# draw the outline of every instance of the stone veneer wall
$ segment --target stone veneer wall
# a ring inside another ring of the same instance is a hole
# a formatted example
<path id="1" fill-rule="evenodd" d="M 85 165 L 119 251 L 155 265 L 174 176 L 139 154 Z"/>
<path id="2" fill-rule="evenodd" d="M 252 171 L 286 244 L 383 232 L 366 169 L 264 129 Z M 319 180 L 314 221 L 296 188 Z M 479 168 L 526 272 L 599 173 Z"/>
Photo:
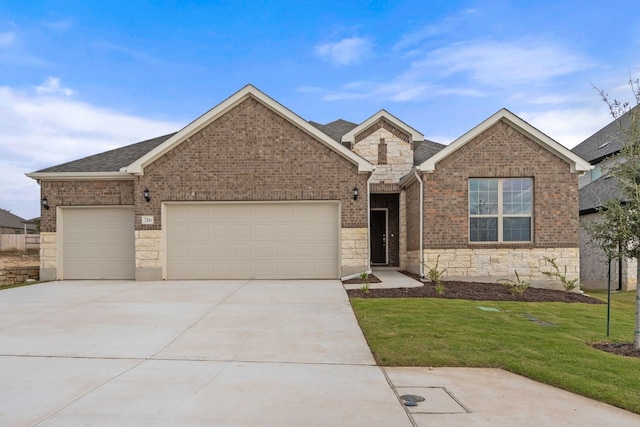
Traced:
<path id="1" fill-rule="evenodd" d="M 341 276 L 344 277 L 366 271 L 369 265 L 368 234 L 367 228 L 341 228 L 341 257 L 342 269 Z"/>
<path id="2" fill-rule="evenodd" d="M 159 230 L 135 230 L 135 254 L 136 280 L 162 280 L 162 232 Z"/>
<path id="3" fill-rule="evenodd" d="M 35 281 L 39 280 L 39 267 L 35 265 L 34 266 L 10 267 L 0 268 L 0 285 L 10 285 L 19 283 L 23 283 L 31 280 Z"/>
<path id="4" fill-rule="evenodd" d="M 401 178 L 411 171 L 413 164 L 413 149 L 412 145 L 383 127 L 378 128 L 367 136 L 353 145 L 353 151 L 368 161 L 376 166 L 370 183 L 398 183 Z M 386 145 L 386 161 L 383 165 L 379 163 L 379 145 L 382 138 Z M 407 135 L 401 135 L 406 139 L 410 136 Z M 363 132 L 369 133 L 370 129 Z M 380 126 L 377 122 L 374 126 Z"/>
<path id="5" fill-rule="evenodd" d="M 40 248 L 39 252 L 40 258 L 40 279 L 44 281 L 55 280 L 57 279 L 57 243 L 56 232 L 40 232 Z"/>
<path id="6" fill-rule="evenodd" d="M 515 279 L 515 271 L 519 273 L 520 278 L 528 282 L 533 286 L 563 289 L 559 279 L 551 279 L 543 274 L 544 271 L 553 271 L 552 266 L 545 261 L 543 257 L 554 258 L 562 272 L 567 265 L 567 276 L 569 280 L 579 277 L 579 248 L 504 248 L 464 249 L 428 249 L 424 251 L 425 268 L 434 267 L 437 261 L 439 270 L 447 269 L 443 280 L 496 282 L 501 279 Z"/>

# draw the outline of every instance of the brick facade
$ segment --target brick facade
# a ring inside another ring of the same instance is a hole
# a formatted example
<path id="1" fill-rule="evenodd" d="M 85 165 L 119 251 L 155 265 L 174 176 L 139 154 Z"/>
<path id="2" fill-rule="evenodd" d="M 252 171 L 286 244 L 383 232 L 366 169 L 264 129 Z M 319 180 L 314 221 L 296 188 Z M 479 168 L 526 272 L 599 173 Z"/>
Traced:
<path id="1" fill-rule="evenodd" d="M 423 173 L 424 187 L 424 249 L 467 248 L 477 248 L 488 247 L 486 243 L 469 243 L 468 196 L 468 178 L 479 178 L 533 177 L 533 242 L 525 244 L 488 244 L 492 247 L 579 248 L 578 193 L 578 174 L 572 173 L 569 164 L 505 122 L 499 122 L 439 162 L 434 173 Z"/>
<path id="2" fill-rule="evenodd" d="M 41 197 L 47 197 L 50 210 L 41 209 L 41 232 L 56 232 L 56 206 L 111 206 L 130 205 L 134 204 L 133 180 L 97 180 L 95 181 L 41 181 Z"/>
<path id="3" fill-rule="evenodd" d="M 249 98 L 199 132 L 195 134 L 145 168 L 144 175 L 136 178 L 135 186 L 136 218 L 136 230 L 152 230 L 161 228 L 161 201 L 232 201 L 341 200 L 342 228 L 359 228 L 367 226 L 367 175 L 358 173 L 357 166 L 350 162 L 256 100 Z M 155 225 L 141 225 L 140 215 L 155 215 Z M 143 189 L 148 188 L 151 194 L 151 200 L 148 204 L 141 196 Z M 359 188 L 360 198 L 354 202 L 352 190 L 355 186 Z"/>

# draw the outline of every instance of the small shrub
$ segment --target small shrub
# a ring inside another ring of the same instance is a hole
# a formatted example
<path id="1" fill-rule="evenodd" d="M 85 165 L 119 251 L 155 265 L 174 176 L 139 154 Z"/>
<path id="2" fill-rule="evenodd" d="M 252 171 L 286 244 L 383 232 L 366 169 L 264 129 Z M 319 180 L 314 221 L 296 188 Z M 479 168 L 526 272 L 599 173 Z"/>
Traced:
<path id="1" fill-rule="evenodd" d="M 510 292 L 511 290 L 512 295 L 522 295 L 526 290 L 529 286 L 529 283 L 521 279 L 518 274 L 516 269 L 515 274 L 515 280 L 509 279 L 500 279 L 498 282 L 504 286 L 510 287 Z"/>
<path id="2" fill-rule="evenodd" d="M 447 269 L 440 270 L 438 269 L 439 259 L 439 254 L 436 260 L 436 265 L 433 267 L 429 267 L 425 265 L 428 269 L 427 276 L 434 284 L 436 293 L 440 295 L 444 293 L 445 287 L 442 278 Z"/>
<path id="3" fill-rule="evenodd" d="M 541 272 L 545 275 L 551 277 L 555 277 L 559 278 L 564 287 L 565 291 L 571 291 L 576 288 L 579 284 L 579 278 L 568 280 L 566 276 L 567 274 L 567 265 L 564 266 L 564 271 L 565 272 L 561 273 L 559 267 L 556 262 L 555 258 L 550 258 L 545 256 L 544 259 L 547 262 L 551 264 L 555 271 L 545 272 Z"/>
<path id="4" fill-rule="evenodd" d="M 369 290 L 369 274 L 366 272 L 362 272 L 360 273 L 361 285 L 360 290 L 363 292 L 368 292 Z"/>

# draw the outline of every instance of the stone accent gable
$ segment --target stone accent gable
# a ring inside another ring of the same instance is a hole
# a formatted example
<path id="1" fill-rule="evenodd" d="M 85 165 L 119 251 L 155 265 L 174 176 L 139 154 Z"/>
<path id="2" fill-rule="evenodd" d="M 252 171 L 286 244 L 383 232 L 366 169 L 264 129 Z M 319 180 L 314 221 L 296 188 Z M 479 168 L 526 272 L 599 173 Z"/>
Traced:
<path id="1" fill-rule="evenodd" d="M 372 184 L 383 183 L 398 183 L 401 178 L 411 171 L 413 164 L 413 148 L 411 143 L 405 141 L 407 134 L 402 134 L 402 137 L 398 137 L 391 132 L 384 126 L 372 126 L 366 131 L 356 136 L 356 142 L 353 146 L 353 151 L 371 163 L 377 165 L 373 175 Z M 383 119 L 375 123 L 389 123 Z M 367 134 L 365 138 L 360 137 Z"/>
<path id="2" fill-rule="evenodd" d="M 402 130 L 383 118 L 381 118 L 368 128 L 355 136 L 355 144 L 367 138 L 377 131 L 381 129 L 385 129 L 392 135 L 398 139 L 408 143 L 411 141 L 411 136 Z"/>
<path id="3" fill-rule="evenodd" d="M 151 200 L 148 204 L 141 197 L 136 197 L 136 229 L 143 230 L 159 229 L 161 225 L 161 201 L 226 201 L 331 200 L 341 200 L 342 227 L 352 228 L 367 227 L 367 174 L 358 174 L 358 167 L 254 98 L 249 98 L 198 132 L 146 167 L 143 176 L 136 177 L 136 195 L 146 187 L 151 191 Z M 155 215 L 155 225 L 140 225 L 140 215 Z M 353 201 L 352 190 L 355 186 L 359 188 L 362 195 L 357 201 Z"/>
<path id="4" fill-rule="evenodd" d="M 457 248 L 490 246 L 495 247 L 527 246 L 540 248 L 551 247 L 578 247 L 578 203 L 577 174 L 572 174 L 570 165 L 539 144 L 505 122 L 499 122 L 438 163 L 433 173 L 424 173 L 424 236 L 425 248 Z M 468 240 L 468 178 L 532 177 L 534 187 L 533 242 L 529 244 L 470 244 Z"/>

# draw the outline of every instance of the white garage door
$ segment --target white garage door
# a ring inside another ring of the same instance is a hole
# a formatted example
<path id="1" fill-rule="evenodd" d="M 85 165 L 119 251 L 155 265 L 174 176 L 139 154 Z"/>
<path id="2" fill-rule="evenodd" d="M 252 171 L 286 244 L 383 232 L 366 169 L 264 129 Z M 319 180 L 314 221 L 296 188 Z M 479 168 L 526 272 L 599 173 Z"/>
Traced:
<path id="1" fill-rule="evenodd" d="M 167 235 L 167 279 L 315 279 L 338 278 L 339 218 L 339 206 L 337 202 L 306 202 L 290 203 L 286 202 L 272 203 L 241 203 L 167 204 L 165 214 Z"/>
<path id="2" fill-rule="evenodd" d="M 101 207 L 97 208 L 62 208 L 62 262 L 63 268 L 62 275 L 64 279 L 134 279 L 135 274 L 134 223 L 134 207 Z"/>

